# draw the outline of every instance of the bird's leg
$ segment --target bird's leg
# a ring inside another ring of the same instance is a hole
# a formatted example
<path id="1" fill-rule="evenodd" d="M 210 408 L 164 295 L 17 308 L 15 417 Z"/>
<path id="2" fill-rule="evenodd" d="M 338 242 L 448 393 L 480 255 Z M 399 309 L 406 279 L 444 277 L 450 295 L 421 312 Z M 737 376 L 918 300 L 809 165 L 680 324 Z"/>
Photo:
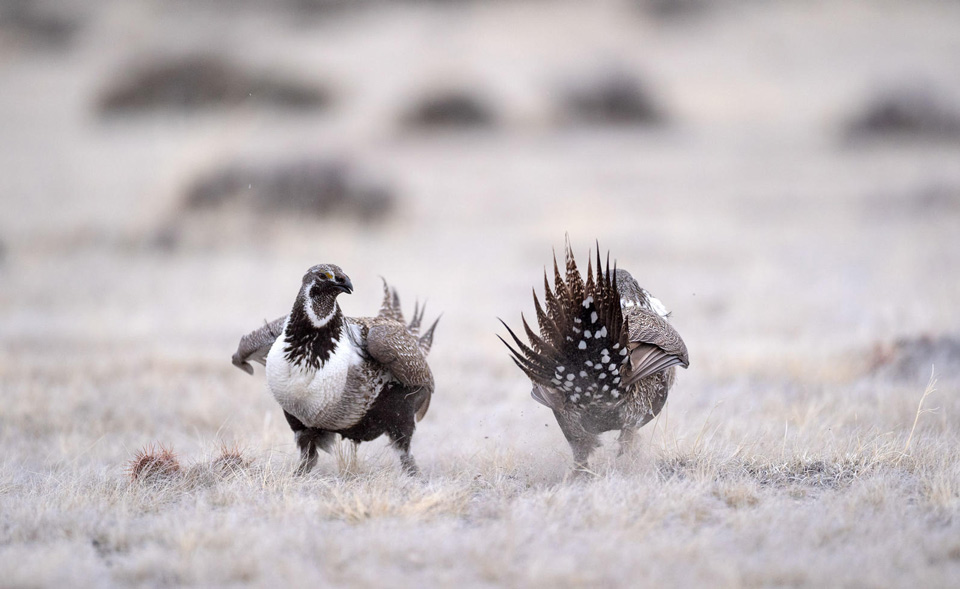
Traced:
<path id="1" fill-rule="evenodd" d="M 589 457 L 595 445 L 590 444 L 586 439 L 582 439 L 568 440 L 574 455 L 574 466 L 572 472 L 574 478 L 579 478 L 591 472 L 588 467 L 588 463 Z"/>
<path id="2" fill-rule="evenodd" d="M 410 450 L 411 442 L 416 426 L 415 411 L 412 406 L 408 406 L 396 412 L 396 419 L 387 425 L 385 433 L 391 441 L 391 445 L 397 450 L 403 471 L 409 475 L 420 477 L 420 471 Z"/>
<path id="3" fill-rule="evenodd" d="M 401 465 L 405 473 L 412 476 L 419 477 L 421 473 L 410 450 L 410 445 L 412 436 L 403 436 L 393 440 L 393 444 L 398 452 Z"/>
<path id="4" fill-rule="evenodd" d="M 409 475 L 417 478 L 421 477 L 421 472 L 409 450 L 400 454 L 401 465 L 405 473 Z"/>
<path id="5" fill-rule="evenodd" d="M 577 416 L 555 410 L 554 413 L 561 429 L 571 447 L 574 459 L 574 466 L 573 473 L 576 478 L 590 472 L 587 466 L 590 455 L 594 449 L 600 445 L 599 437 L 586 431 Z"/>
<path id="6" fill-rule="evenodd" d="M 347 453 L 348 462 L 353 466 L 356 466 L 357 458 L 359 442 L 355 440 L 349 440 L 349 443 Z"/>
<path id="7" fill-rule="evenodd" d="M 310 430 L 314 435 L 314 444 L 317 449 L 332 455 L 337 439 L 337 434 L 327 431 L 311 428 Z"/>
<path id="8" fill-rule="evenodd" d="M 346 438 L 342 438 L 342 443 L 337 447 L 336 456 L 339 470 L 341 474 L 356 474 L 358 465 L 357 460 L 358 441 Z"/>
<path id="9" fill-rule="evenodd" d="M 301 453 L 301 458 L 298 466 L 296 470 L 296 475 L 304 475 L 310 472 L 317 462 L 317 449 L 313 434 L 309 430 L 295 431 L 295 439 Z"/>
<path id="10" fill-rule="evenodd" d="M 412 421 L 411 426 L 403 429 L 409 429 L 409 433 L 402 433 L 396 430 L 388 431 L 387 434 L 391 441 L 391 445 L 397 450 L 403 471 L 412 476 L 420 476 L 420 471 L 410 450 L 413 432 Z"/>
<path id="11" fill-rule="evenodd" d="M 619 447 L 618 452 L 618 456 L 622 456 L 632 450 L 634 446 L 638 429 L 638 428 L 630 426 L 624 426 L 621 430 L 618 439 L 618 443 Z"/>
<path id="12" fill-rule="evenodd" d="M 288 412 L 284 411 L 284 415 L 295 435 L 295 441 L 301 453 L 301 458 L 298 466 L 295 472 L 298 475 L 303 475 L 307 473 L 315 466 L 317 459 L 316 430 L 306 427 L 299 419 Z"/>

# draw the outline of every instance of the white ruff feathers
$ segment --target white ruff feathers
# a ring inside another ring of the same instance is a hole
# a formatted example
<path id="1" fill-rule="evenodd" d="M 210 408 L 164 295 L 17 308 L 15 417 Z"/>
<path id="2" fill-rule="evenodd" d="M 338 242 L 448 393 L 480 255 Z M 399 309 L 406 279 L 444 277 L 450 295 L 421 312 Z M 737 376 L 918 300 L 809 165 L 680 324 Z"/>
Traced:
<path id="1" fill-rule="evenodd" d="M 658 299 L 649 293 L 648 291 L 644 290 L 644 293 L 648 298 L 650 306 L 654 312 L 656 312 L 659 316 L 663 318 L 667 318 L 670 314 L 664 304 Z"/>
<path id="2" fill-rule="evenodd" d="M 336 429 L 344 424 L 323 422 L 324 418 L 343 413 L 336 410 L 342 399 L 351 368 L 360 364 L 362 360 L 348 337 L 342 337 L 327 360 L 319 369 L 291 364 L 286 358 L 285 328 L 283 333 L 271 348 L 266 361 L 266 375 L 268 387 L 276 400 L 284 410 L 293 415 L 309 427 L 322 427 L 326 429 Z"/>

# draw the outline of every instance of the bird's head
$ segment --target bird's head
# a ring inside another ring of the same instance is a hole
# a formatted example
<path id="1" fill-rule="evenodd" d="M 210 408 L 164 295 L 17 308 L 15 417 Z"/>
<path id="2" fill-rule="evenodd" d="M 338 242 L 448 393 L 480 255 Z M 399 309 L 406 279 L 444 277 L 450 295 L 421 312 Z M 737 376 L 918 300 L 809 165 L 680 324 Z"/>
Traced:
<path id="1" fill-rule="evenodd" d="M 315 327 L 322 327 L 337 313 L 336 298 L 340 293 L 353 293 L 353 286 L 351 280 L 338 265 L 331 264 L 319 264 L 310 268 L 303 277 L 300 295 L 298 301 L 307 316 Z"/>
<path id="2" fill-rule="evenodd" d="M 667 318 L 670 313 L 659 299 L 655 297 L 645 289 L 641 287 L 629 272 L 623 269 L 617 269 L 616 274 L 617 288 L 620 294 L 621 307 L 626 308 L 636 306 L 646 310 L 655 312 L 663 318 Z"/>

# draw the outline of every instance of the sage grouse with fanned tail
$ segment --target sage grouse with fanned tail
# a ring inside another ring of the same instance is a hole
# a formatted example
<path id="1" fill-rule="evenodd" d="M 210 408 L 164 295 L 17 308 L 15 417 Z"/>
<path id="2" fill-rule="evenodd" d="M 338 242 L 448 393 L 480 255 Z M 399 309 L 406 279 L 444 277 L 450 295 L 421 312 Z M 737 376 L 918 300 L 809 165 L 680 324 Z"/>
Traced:
<path id="1" fill-rule="evenodd" d="M 595 271 L 589 261 L 585 283 L 578 270 L 569 243 L 566 248 L 566 277 L 562 276 L 554 258 L 554 287 L 552 291 L 545 272 L 545 309 L 534 292 L 533 296 L 539 328 L 538 336 L 523 318 L 523 326 L 530 343 L 526 344 L 504 323 L 517 348 L 502 339 L 510 350 L 516 363 L 533 382 L 532 396 L 535 400 L 553 410 L 560 427 L 572 449 L 577 471 L 584 471 L 591 452 L 600 445 L 599 433 L 619 429 L 620 453 L 629 446 L 637 430 L 659 414 L 674 382 L 677 364 L 685 368 L 689 365 L 687 347 L 667 319 L 669 314 L 661 303 L 638 284 L 626 270 L 610 270 L 609 254 L 603 271 L 598 251 Z"/>
<path id="2" fill-rule="evenodd" d="M 384 300 L 377 317 L 354 318 L 344 316 L 336 300 L 339 294 L 353 292 L 352 282 L 337 265 L 323 264 L 311 267 L 305 275 L 290 314 L 280 318 L 243 337 L 233 358 L 233 364 L 253 375 L 251 360 L 265 365 L 268 387 L 283 410 L 301 453 L 298 473 L 306 473 L 316 464 L 318 448 L 330 453 L 337 434 L 358 444 L 386 434 L 399 453 L 403 469 L 412 475 L 419 472 L 409 448 L 415 425 L 427 412 L 435 382 L 425 358 L 431 348 L 436 322 L 420 336 L 420 328 L 425 310 L 417 304 L 410 324 L 405 323 L 397 293 L 384 282 Z"/>

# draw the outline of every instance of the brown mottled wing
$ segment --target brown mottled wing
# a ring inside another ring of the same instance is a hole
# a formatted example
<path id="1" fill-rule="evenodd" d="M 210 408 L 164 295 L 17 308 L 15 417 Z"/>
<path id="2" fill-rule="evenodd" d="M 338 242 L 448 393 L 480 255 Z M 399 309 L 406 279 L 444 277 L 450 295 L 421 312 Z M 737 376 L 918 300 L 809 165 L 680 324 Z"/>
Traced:
<path id="1" fill-rule="evenodd" d="M 419 389 L 425 388 L 428 392 L 423 405 L 417 410 L 417 420 L 421 419 L 427 410 L 434 385 L 433 377 L 417 338 L 409 332 L 403 323 L 390 320 L 381 320 L 371 325 L 367 333 L 366 348 L 370 357 L 384 365 L 404 387 Z"/>
<path id="2" fill-rule="evenodd" d="M 648 376 L 677 365 L 687 367 L 689 363 L 687 348 L 676 330 L 665 320 L 656 313 L 639 308 L 631 308 L 624 311 L 627 327 L 629 362 L 624 371 L 624 383 L 629 386 Z"/>
<path id="3" fill-rule="evenodd" d="M 286 316 L 283 316 L 242 337 L 237 350 L 232 359 L 232 364 L 252 375 L 255 371 L 249 362 L 253 361 L 265 365 L 267 354 L 277 338 L 282 332 Z"/>

